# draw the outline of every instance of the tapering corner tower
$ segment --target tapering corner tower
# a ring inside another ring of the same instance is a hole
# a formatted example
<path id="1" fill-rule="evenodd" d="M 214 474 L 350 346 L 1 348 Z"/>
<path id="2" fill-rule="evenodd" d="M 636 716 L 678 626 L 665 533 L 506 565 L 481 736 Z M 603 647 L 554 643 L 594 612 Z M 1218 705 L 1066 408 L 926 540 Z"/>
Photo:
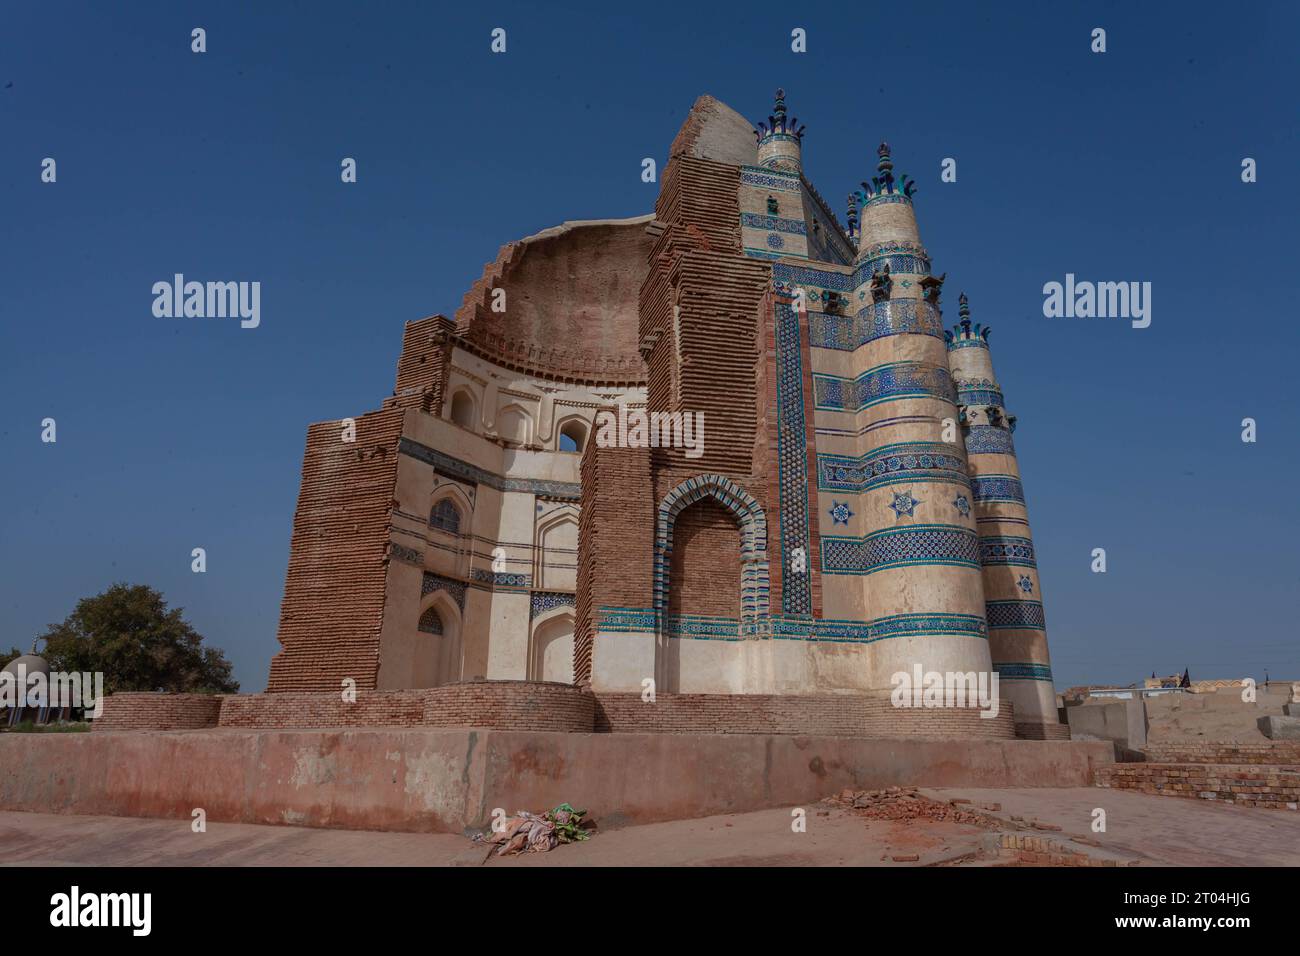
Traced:
<path id="1" fill-rule="evenodd" d="M 943 279 L 932 277 L 929 257 L 920 240 L 912 201 L 915 186 L 906 175 L 895 178 L 889 145 L 879 146 L 877 174 L 861 186 L 859 218 L 851 198 L 850 223 L 856 218 L 857 254 L 851 277 L 857 329 L 846 350 L 813 351 L 819 487 L 832 492 L 829 529 L 822 539 L 826 615 L 867 620 L 874 633 L 870 689 L 887 689 L 898 672 L 988 672 L 990 668 L 977 535 L 968 502 L 970 491 L 957 426 L 957 400 L 949 370 L 939 303 Z"/>
<path id="2" fill-rule="evenodd" d="M 802 174 L 801 144 L 804 130 L 796 118 L 788 120 L 784 89 L 777 89 L 773 111 L 766 124 L 760 123 L 756 132 L 758 144 L 757 151 L 758 165 L 765 168 L 796 174 Z"/>
<path id="3" fill-rule="evenodd" d="M 988 342 L 990 329 L 978 323 L 972 324 L 966 295 L 960 296 L 960 322 L 946 334 L 949 364 L 957 390 L 972 490 L 972 504 L 978 528 L 991 656 L 1005 696 L 1012 702 L 1018 737 L 1067 738 L 1069 729 L 1059 724 L 1048 655 L 1043 604 L 1034 548 L 1012 435 L 1018 419 L 1006 414 L 1003 395 L 993 370 Z"/>

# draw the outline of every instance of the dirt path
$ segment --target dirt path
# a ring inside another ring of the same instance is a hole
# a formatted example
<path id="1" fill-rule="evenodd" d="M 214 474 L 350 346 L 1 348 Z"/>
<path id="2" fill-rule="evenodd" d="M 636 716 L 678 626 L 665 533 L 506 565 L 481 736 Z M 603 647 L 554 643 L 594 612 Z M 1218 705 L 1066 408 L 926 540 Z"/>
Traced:
<path id="1" fill-rule="evenodd" d="M 626 827 L 598 833 L 593 839 L 544 854 L 490 859 L 487 866 L 862 866 L 987 865 L 995 861 L 974 859 L 999 828 L 946 820 L 870 819 L 858 810 L 807 805 L 804 832 L 795 832 L 790 808 Z M 482 865 L 487 853 L 458 835 L 365 832 L 210 822 L 205 834 L 192 833 L 188 821 L 41 814 L 0 811 L 0 865 L 158 865 L 401 866 Z M 1300 865 L 1300 813 L 1205 804 L 1191 800 L 1093 788 L 1037 789 L 921 791 L 940 801 L 963 798 L 974 806 L 1000 804 L 999 811 L 982 811 L 1012 830 L 1059 841 L 1091 855 L 1169 865 Z M 1107 810 L 1107 832 L 1094 834 L 1089 826 L 1096 806 Z M 1070 842 L 1072 835 L 1094 841 L 1098 846 Z M 1036 830 L 1028 826 L 1035 820 L 1051 829 Z"/>

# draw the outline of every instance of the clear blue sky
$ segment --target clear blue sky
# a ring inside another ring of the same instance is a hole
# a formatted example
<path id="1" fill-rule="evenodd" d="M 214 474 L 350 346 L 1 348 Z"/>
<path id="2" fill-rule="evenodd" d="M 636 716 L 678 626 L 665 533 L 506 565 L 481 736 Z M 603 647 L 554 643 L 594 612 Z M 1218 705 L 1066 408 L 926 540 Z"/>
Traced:
<path id="1" fill-rule="evenodd" d="M 1299 301 L 1298 5 L 1082 4 L 699 4 L 643 4 L 617 14 L 575 4 L 177 3 L 85 4 L 9 3 L 0 13 L 0 493 L 0 646 L 21 645 L 117 579 L 154 585 L 232 659 L 245 691 L 261 690 L 273 652 L 306 424 L 374 409 L 390 393 L 404 321 L 452 310 L 501 244 L 568 219 L 633 216 L 651 210 L 657 187 L 640 182 L 641 157 L 663 159 L 695 96 L 708 91 L 753 120 L 767 115 L 776 85 L 805 124 L 805 171 L 833 204 L 874 169 L 874 145 L 888 138 L 899 170 L 918 179 L 917 214 L 937 272 L 946 272 L 950 324 L 957 292 L 968 291 L 975 319 L 992 325 L 994 358 L 1012 414 L 1036 539 L 1057 687 L 1191 669 L 1192 677 L 1300 676 L 1300 509 L 1294 312 Z M 261 325 L 153 318 L 151 285 L 179 271 L 194 279 L 261 281 Z M 1121 320 L 1044 319 L 1041 287 L 1065 277 L 1153 282 L 1153 325 L 1137 331 Z M 360 182 L 342 185 L 339 161 L 356 157 Z M 1089 572 L 1092 548 L 1107 548 L 1109 573 Z M 207 548 L 208 573 L 190 573 L 191 548 Z M 958 182 L 938 181 L 943 157 L 958 159 Z M 190 53 L 192 27 L 207 29 L 208 53 Z M 1259 182 L 1240 182 L 1242 157 L 1258 160 Z M 1108 53 L 1090 53 L 1090 30 L 1107 29 Z M 41 444 L 40 421 L 57 419 L 58 444 Z M 489 32 L 507 29 L 507 54 L 489 52 Z M 808 30 L 808 53 L 790 52 L 792 28 Z M 42 158 L 57 159 L 57 184 L 40 183 Z M 1258 420 L 1259 442 L 1239 440 L 1244 416 Z"/>

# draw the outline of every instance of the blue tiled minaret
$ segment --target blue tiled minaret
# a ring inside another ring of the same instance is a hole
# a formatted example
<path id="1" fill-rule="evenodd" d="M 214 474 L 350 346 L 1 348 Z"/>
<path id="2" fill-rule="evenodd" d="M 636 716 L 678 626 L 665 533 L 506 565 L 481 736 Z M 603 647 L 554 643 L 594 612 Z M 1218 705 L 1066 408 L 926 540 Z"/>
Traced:
<path id="1" fill-rule="evenodd" d="M 1048 654 L 1042 596 L 1032 538 L 1012 435 L 1017 420 L 1006 413 L 1002 392 L 994 374 L 989 347 L 989 328 L 971 321 L 967 297 L 960 296 L 960 322 L 946 333 L 949 364 L 956 384 L 971 480 L 971 501 L 979 532 L 991 657 L 999 675 L 1003 695 L 1012 701 L 1018 735 L 1036 737 L 1065 736 L 1065 729 L 1059 724 Z"/>
<path id="2" fill-rule="evenodd" d="M 829 573 L 860 573 L 864 606 L 874 629 L 889 637 L 875 643 L 874 684 L 887 687 L 892 675 L 921 666 L 925 672 L 988 672 L 990 668 L 978 543 L 973 514 L 957 505 L 970 491 L 957 424 L 958 415 L 938 303 L 942 281 L 931 276 L 929 260 L 920 242 L 913 206 L 914 184 L 906 175 L 895 177 L 890 146 L 880 144 L 876 176 L 862 184 L 858 247 L 850 300 L 863 332 L 842 380 L 822 384 L 817 407 L 852 413 L 852 418 L 824 416 L 827 424 L 856 433 L 859 485 L 856 551 L 849 555 L 849 539 L 824 541 L 824 563 Z"/>

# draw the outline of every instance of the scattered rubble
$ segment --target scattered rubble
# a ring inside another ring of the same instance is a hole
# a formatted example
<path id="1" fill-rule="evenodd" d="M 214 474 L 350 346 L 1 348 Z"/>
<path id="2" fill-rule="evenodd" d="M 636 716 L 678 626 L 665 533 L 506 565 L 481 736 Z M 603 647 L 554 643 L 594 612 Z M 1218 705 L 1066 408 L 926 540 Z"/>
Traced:
<path id="1" fill-rule="evenodd" d="M 847 789 L 823 801 L 826 805 L 851 810 L 870 819 L 901 821 L 921 820 L 960 823 L 987 829 L 995 829 L 1004 824 L 972 809 L 963 809 L 961 805 L 972 802 L 959 798 L 948 801 L 938 801 L 922 795 L 916 787 L 890 787 L 885 789 L 856 791 Z"/>

